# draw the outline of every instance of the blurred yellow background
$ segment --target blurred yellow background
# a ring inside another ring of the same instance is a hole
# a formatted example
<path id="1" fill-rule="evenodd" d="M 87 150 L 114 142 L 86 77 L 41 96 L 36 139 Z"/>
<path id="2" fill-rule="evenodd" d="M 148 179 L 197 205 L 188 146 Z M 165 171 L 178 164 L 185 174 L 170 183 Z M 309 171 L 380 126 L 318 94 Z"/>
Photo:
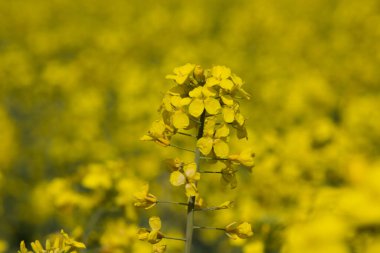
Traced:
<path id="1" fill-rule="evenodd" d="M 164 78 L 175 67 L 190 62 L 208 68 L 214 65 L 226 65 L 245 81 L 245 89 L 252 94 L 252 99 L 243 106 L 242 112 L 248 119 L 247 126 L 250 138 L 245 145 L 251 145 L 256 153 L 256 166 L 251 174 L 240 174 L 238 188 L 230 191 L 221 188 L 217 179 L 207 178 L 201 189 L 210 204 L 222 202 L 227 196 L 236 199 L 236 207 L 230 210 L 198 215 L 198 222 L 222 226 L 237 219 L 251 221 L 255 235 L 247 241 L 232 242 L 219 232 L 209 231 L 195 235 L 195 252 L 272 253 L 373 253 L 380 252 L 380 27 L 380 3 L 376 0 L 302 0 L 168 1 L 14 0 L 0 2 L 0 252 L 15 252 L 20 240 L 33 241 L 63 228 L 85 241 L 89 252 L 150 252 L 150 248 L 136 240 L 136 228 L 147 221 L 147 214 L 132 207 L 133 191 L 149 181 L 157 196 L 174 200 L 182 197 L 168 183 L 168 175 L 160 161 L 175 156 L 184 156 L 181 152 L 139 141 L 154 119 L 159 117 L 157 110 L 164 93 L 172 84 Z M 184 208 L 159 207 L 149 211 L 148 215 L 159 213 L 163 220 L 163 229 L 175 235 L 183 232 Z M 173 243 L 167 252 L 182 252 L 181 243 Z"/>

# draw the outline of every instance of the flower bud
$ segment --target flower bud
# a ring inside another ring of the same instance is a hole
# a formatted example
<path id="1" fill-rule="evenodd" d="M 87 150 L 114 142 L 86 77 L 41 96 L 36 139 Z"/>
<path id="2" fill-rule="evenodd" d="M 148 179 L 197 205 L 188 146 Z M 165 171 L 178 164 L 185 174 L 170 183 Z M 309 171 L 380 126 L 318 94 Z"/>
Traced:
<path id="1" fill-rule="evenodd" d="M 205 81 L 205 77 L 203 68 L 199 65 L 196 65 L 194 71 L 194 76 L 197 81 L 201 83 L 204 83 Z"/>

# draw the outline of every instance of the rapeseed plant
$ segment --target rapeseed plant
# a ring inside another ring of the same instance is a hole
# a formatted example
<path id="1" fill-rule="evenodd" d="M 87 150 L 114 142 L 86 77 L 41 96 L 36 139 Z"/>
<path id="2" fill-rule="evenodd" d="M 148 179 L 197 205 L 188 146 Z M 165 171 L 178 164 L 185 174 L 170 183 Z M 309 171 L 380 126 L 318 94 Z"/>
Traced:
<path id="1" fill-rule="evenodd" d="M 221 228 L 194 225 L 194 211 L 212 211 L 226 209 L 232 207 L 232 201 L 227 201 L 218 206 L 205 207 L 198 186 L 201 181 L 201 173 L 207 173 L 220 174 L 222 183 L 230 184 L 232 189 L 237 186 L 236 174 L 239 165 L 251 170 L 254 165 L 254 154 L 251 149 L 242 150 L 240 154 L 231 154 L 229 142 L 231 137 L 231 130 L 236 129 L 238 139 L 247 138 L 247 132 L 245 126 L 245 118 L 239 111 L 240 101 L 251 97 L 242 87 L 243 83 L 239 77 L 232 73 L 230 69 L 224 66 L 215 66 L 210 69 L 203 70 L 201 66 L 189 63 L 183 66 L 174 69 L 174 74 L 167 75 L 166 78 L 174 81 L 174 85 L 165 94 L 159 110 L 162 118 L 154 122 L 148 133 L 140 139 L 146 141 L 152 141 L 166 147 L 173 147 L 194 153 L 194 161 L 183 161 L 177 158 L 165 160 L 171 172 L 169 178 L 170 184 L 176 187 L 184 185 L 187 202 L 174 202 L 162 201 L 149 192 L 149 185 L 144 185 L 141 191 L 135 194 L 135 206 L 147 209 L 151 208 L 157 204 L 164 203 L 178 204 L 187 206 L 186 233 L 185 238 L 168 237 L 161 232 L 161 219 L 156 216 L 151 217 L 149 221 L 150 229 L 142 228 L 138 231 L 138 239 L 153 244 L 152 252 L 163 252 L 167 249 L 165 244 L 156 245 L 163 239 L 181 240 L 185 242 L 185 253 L 191 253 L 193 233 L 194 229 L 212 229 L 224 231 L 228 237 L 235 239 L 239 238 L 245 239 L 253 235 L 251 225 L 247 222 L 233 222 L 225 227 Z M 195 138 L 197 143 L 193 149 L 176 146 L 171 142 L 174 135 L 180 135 Z M 210 164 L 201 164 L 201 161 L 210 161 L 223 163 L 225 167 L 218 171 L 209 170 Z M 204 165 L 208 169 L 203 169 Z"/>

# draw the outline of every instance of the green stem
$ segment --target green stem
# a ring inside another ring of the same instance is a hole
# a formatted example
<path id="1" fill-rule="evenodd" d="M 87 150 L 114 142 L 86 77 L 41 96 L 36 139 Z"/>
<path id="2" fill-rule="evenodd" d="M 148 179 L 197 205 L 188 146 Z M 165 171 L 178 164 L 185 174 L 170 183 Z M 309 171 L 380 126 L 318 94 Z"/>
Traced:
<path id="1" fill-rule="evenodd" d="M 182 132 L 176 132 L 179 134 L 190 137 L 194 137 L 195 139 L 196 135 L 195 137 L 194 135 Z"/>
<path id="2" fill-rule="evenodd" d="M 187 241 L 185 240 L 187 239 L 182 238 L 178 238 L 165 236 L 163 238 L 171 240 Z"/>
<path id="3" fill-rule="evenodd" d="M 186 151 L 194 153 L 194 151 L 189 149 L 178 146 L 171 144 L 168 146 L 175 148 Z"/>
<path id="4" fill-rule="evenodd" d="M 186 205 L 187 207 L 188 203 L 180 202 L 165 201 L 156 201 L 157 204 L 173 204 L 182 205 Z"/>
<path id="5" fill-rule="evenodd" d="M 209 207 L 207 208 L 196 208 L 195 211 L 214 211 L 219 210 L 228 209 L 228 207 Z"/>
<path id="6" fill-rule="evenodd" d="M 222 172 L 218 171 L 199 171 L 200 173 L 211 174 L 219 174 Z"/>
<path id="7" fill-rule="evenodd" d="M 195 200 L 195 196 L 189 197 L 187 213 L 186 232 L 186 238 L 185 253 L 191 253 L 192 240 L 193 236 L 194 222 Z M 203 112 L 200 118 L 200 124 L 198 129 L 197 140 L 201 138 L 203 136 L 203 132 L 205 119 L 205 112 Z M 196 164 L 198 170 L 199 170 L 200 160 L 200 151 L 197 147 L 195 150 L 195 157 L 194 161 Z"/>
<path id="8" fill-rule="evenodd" d="M 206 229 L 217 230 L 221 230 L 225 231 L 225 228 L 218 228 L 214 227 L 200 226 L 195 226 L 192 228 L 197 229 Z"/>

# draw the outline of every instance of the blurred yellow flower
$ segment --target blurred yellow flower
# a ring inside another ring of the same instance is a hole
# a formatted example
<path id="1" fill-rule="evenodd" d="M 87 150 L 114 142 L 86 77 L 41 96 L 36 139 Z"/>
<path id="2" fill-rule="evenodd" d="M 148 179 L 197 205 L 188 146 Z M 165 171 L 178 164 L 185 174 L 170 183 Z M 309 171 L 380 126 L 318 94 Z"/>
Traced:
<path id="1" fill-rule="evenodd" d="M 254 165 L 254 161 L 255 153 L 253 153 L 251 148 L 249 148 L 244 150 L 239 154 L 229 155 L 228 159 L 234 162 L 240 163 L 242 165 L 246 167 L 251 170 Z"/>
<path id="2" fill-rule="evenodd" d="M 227 235 L 228 236 L 232 239 L 239 239 L 237 238 L 245 239 L 253 235 L 252 229 L 250 224 L 246 222 L 242 222 L 238 223 L 239 222 L 233 222 L 225 227 L 225 231 Z"/>
<path id="3" fill-rule="evenodd" d="M 175 186 L 185 185 L 186 193 L 187 196 L 194 196 L 198 195 L 198 191 L 196 186 L 196 182 L 200 180 L 200 174 L 201 173 L 197 172 L 197 167 L 195 163 L 190 163 L 185 165 L 179 170 L 173 171 L 170 176 L 170 183 Z"/>
<path id="4" fill-rule="evenodd" d="M 146 241 L 152 244 L 155 244 L 162 240 L 163 237 L 164 239 L 164 235 L 159 231 L 161 228 L 161 221 L 159 217 L 155 216 L 154 216 L 149 219 L 149 224 L 151 228 L 151 230 L 149 230 L 145 228 L 140 228 L 138 232 L 138 239 L 144 241 Z"/>
<path id="5" fill-rule="evenodd" d="M 195 67 L 195 64 L 192 64 L 188 63 L 185 65 L 180 67 L 176 67 L 173 72 L 174 72 L 175 75 L 171 74 L 167 75 L 166 78 L 174 80 L 177 84 L 181 85 L 185 83 L 189 76 L 193 71 Z"/>
<path id="6" fill-rule="evenodd" d="M 161 245 L 163 244 L 159 245 L 156 244 L 152 246 L 152 253 L 162 253 L 166 251 L 166 249 L 167 245 Z"/>
<path id="7" fill-rule="evenodd" d="M 221 107 L 221 106 L 217 98 L 215 98 L 217 94 L 216 90 L 212 88 L 204 86 L 200 86 L 195 88 L 189 92 L 189 96 L 193 99 L 189 105 L 189 114 L 197 118 L 206 110 L 206 112 L 212 115 L 216 114 L 220 111 Z"/>
<path id="8" fill-rule="evenodd" d="M 147 209 L 149 209 L 156 205 L 157 201 L 157 198 L 153 195 L 149 193 L 149 185 L 147 184 L 143 186 L 142 190 L 134 194 L 134 196 L 136 200 L 133 204 L 137 207 L 141 207 Z"/>
<path id="9" fill-rule="evenodd" d="M 170 139 L 173 132 L 173 131 L 170 126 L 166 125 L 162 120 L 156 120 L 152 125 L 147 135 L 144 135 L 141 139 L 141 140 L 146 141 L 153 141 L 164 146 L 166 146 L 170 145 Z"/>

